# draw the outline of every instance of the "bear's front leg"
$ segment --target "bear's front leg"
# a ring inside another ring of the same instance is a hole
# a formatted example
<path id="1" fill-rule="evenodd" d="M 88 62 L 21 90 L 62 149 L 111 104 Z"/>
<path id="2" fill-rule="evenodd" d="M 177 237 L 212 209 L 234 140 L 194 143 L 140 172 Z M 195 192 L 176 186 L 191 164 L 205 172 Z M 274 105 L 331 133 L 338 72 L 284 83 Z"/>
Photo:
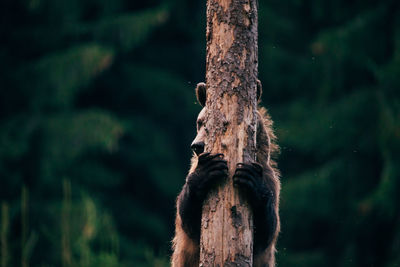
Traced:
<path id="1" fill-rule="evenodd" d="M 191 239 L 198 243 L 199 243 L 200 238 L 201 214 L 203 201 L 212 187 L 216 185 L 217 182 L 227 177 L 228 173 L 228 168 L 226 160 L 223 159 L 223 154 L 217 154 L 203 153 L 199 155 L 197 166 L 194 171 L 188 175 L 183 189 L 178 198 L 178 210 L 182 223 L 182 228 Z"/>
<path id="2" fill-rule="evenodd" d="M 272 169 L 266 168 L 264 169 L 260 164 L 256 163 L 247 164 L 243 163 L 238 163 L 237 168 L 233 177 L 233 181 L 235 186 L 239 187 L 239 190 L 246 195 L 254 214 L 254 255 L 261 253 L 270 245 L 273 240 L 277 230 L 277 216 L 275 207 L 276 203 L 275 202 L 274 189 L 270 187 L 266 181 L 272 178 L 267 175 L 273 175 Z"/>

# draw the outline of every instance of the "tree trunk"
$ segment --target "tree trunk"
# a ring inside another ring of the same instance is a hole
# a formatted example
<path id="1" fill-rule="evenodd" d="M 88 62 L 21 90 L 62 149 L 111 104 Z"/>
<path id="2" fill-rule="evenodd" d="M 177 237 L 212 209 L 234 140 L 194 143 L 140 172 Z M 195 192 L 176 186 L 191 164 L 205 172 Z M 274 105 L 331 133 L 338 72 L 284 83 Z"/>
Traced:
<path id="1" fill-rule="evenodd" d="M 229 178 L 226 183 L 210 194 L 203 207 L 201 234 L 200 266 L 253 266 L 253 225 L 252 214 L 245 200 L 233 186 L 232 177 L 236 168 L 236 164 L 242 162 L 254 162 L 256 153 L 256 125 L 258 58 L 257 33 L 258 16 L 256 0 L 207 0 L 207 47 L 206 70 L 207 100 L 206 128 L 207 134 L 206 151 L 224 154 L 229 166 Z"/>

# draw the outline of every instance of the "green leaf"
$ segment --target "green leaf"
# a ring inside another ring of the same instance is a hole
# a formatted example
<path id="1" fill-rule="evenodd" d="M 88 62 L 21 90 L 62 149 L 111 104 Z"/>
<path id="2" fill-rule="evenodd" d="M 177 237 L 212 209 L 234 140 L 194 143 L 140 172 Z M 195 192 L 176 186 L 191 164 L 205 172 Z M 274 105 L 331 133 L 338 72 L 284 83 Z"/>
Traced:
<path id="1" fill-rule="evenodd" d="M 92 80 L 110 66 L 113 60 L 114 52 L 107 48 L 94 44 L 85 44 L 62 51 L 47 55 L 37 61 L 27 65 L 20 70 L 15 77 L 21 87 L 24 89 L 25 93 L 31 97 L 31 106 L 35 109 L 40 109 L 44 107 L 61 108 L 70 107 L 75 99 L 76 94 L 84 87 L 88 85 Z"/>
<path id="2" fill-rule="evenodd" d="M 146 10 L 133 13 L 129 13 L 107 18 L 92 24 L 90 24 L 83 28 L 82 34 L 90 34 L 96 41 L 110 45 L 123 51 L 130 51 L 145 41 L 154 30 L 158 26 L 164 23 L 167 19 L 169 14 L 167 9 L 163 6 L 160 7 Z"/>
<path id="3" fill-rule="evenodd" d="M 73 160 L 83 154 L 92 151 L 104 151 L 111 153 L 117 149 L 118 142 L 120 137 L 123 133 L 123 128 L 121 122 L 105 111 L 90 110 L 85 112 L 73 113 L 69 113 L 51 116 L 45 119 L 43 123 L 43 161 L 53 167 L 59 166 L 64 166 L 68 168 L 68 164 Z"/>
<path id="4" fill-rule="evenodd" d="M 316 155 L 320 157 L 325 158 L 339 151 L 351 153 L 362 150 L 370 150 L 373 146 L 377 147 L 376 136 L 377 132 L 373 122 L 378 123 L 377 111 L 378 107 L 375 99 L 376 95 L 367 90 L 360 90 L 328 105 L 324 106 L 315 105 L 311 104 L 306 101 L 297 101 L 284 107 L 285 118 L 278 124 L 278 135 L 282 146 L 290 148 L 302 153 Z M 363 132 L 368 132 L 368 135 L 362 135 L 361 128 Z"/>
<path id="5" fill-rule="evenodd" d="M 140 168 L 144 167 L 150 178 L 159 191 L 170 197 L 175 196 L 183 180 L 184 175 L 178 168 L 176 163 L 179 159 L 174 148 L 169 140 L 173 138 L 167 132 L 152 122 L 139 117 L 133 117 L 125 124 L 126 134 L 132 141 L 126 156 L 132 164 L 133 167 Z"/>

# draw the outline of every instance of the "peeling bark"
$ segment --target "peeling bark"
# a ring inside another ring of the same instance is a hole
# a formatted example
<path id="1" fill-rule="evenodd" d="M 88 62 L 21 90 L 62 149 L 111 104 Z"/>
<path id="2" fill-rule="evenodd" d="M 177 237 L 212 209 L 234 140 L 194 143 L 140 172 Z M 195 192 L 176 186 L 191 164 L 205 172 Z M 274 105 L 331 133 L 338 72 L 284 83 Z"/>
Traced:
<path id="1" fill-rule="evenodd" d="M 255 135 L 256 131 L 256 113 L 257 101 L 256 93 L 258 69 L 257 27 L 258 21 L 257 0 L 207 0 L 207 46 L 206 69 L 207 100 L 206 129 L 207 134 L 206 151 L 224 154 L 229 166 L 229 178 L 226 183 L 210 194 L 203 207 L 201 237 L 200 266 L 253 266 L 253 223 L 252 214 L 245 200 L 233 186 L 232 178 L 238 162 L 254 162 L 256 153 Z"/>

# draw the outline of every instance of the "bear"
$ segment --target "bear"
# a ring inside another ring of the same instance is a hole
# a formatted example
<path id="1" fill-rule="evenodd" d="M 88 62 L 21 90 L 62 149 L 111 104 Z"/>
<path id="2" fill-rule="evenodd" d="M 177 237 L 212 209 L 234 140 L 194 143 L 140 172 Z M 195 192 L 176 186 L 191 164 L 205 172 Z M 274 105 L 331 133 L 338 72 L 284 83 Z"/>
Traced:
<path id="1" fill-rule="evenodd" d="M 280 181 L 280 175 L 274 158 L 279 150 L 272 127 L 272 121 L 265 108 L 258 106 L 257 111 L 256 156 L 256 162 L 248 163 L 238 163 L 233 178 L 233 183 L 248 199 L 250 207 L 253 211 L 254 226 L 253 262 L 255 267 L 271 267 L 275 266 L 276 241 L 280 230 L 279 207 Z M 206 102 L 207 98 L 206 84 L 200 82 L 196 88 L 196 97 L 202 109 L 197 118 L 197 135 L 191 145 L 193 152 L 192 163 L 184 185 L 177 198 L 176 205 L 175 236 L 172 242 L 173 253 L 171 260 L 172 267 L 182 267 L 199 266 L 201 220 L 202 212 L 202 205 L 207 196 L 208 192 L 222 180 L 228 178 L 228 165 L 222 153 L 213 154 L 204 151 L 205 147 L 204 141 L 206 133 L 204 126 L 204 121 L 207 110 Z M 259 105 L 262 91 L 261 82 L 257 79 L 257 97 Z"/>

